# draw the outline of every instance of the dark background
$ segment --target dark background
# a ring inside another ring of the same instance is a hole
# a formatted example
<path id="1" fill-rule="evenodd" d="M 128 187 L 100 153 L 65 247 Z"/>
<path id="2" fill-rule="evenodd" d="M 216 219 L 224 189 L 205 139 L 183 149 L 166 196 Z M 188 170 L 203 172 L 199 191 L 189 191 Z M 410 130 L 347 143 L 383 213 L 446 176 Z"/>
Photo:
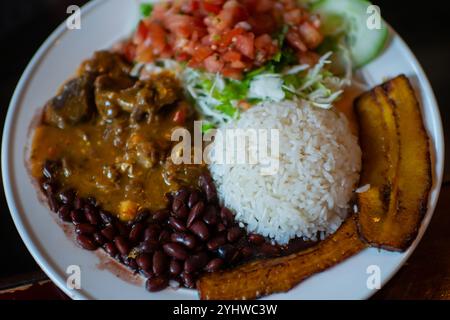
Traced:
<path id="1" fill-rule="evenodd" d="M 445 128 L 450 124 L 450 112 L 447 112 L 447 106 L 450 102 L 450 18 L 444 1 L 430 0 L 424 5 L 418 5 L 410 1 L 395 0 L 372 1 L 381 7 L 383 17 L 400 33 L 416 55 L 428 75 L 438 100 Z M 12 1 L 2 0 L 0 4 L 0 40 L 1 46 L 0 55 L 1 59 L 0 88 L 0 121 L 2 129 L 10 99 L 21 74 L 34 53 L 52 31 L 67 17 L 66 8 L 73 4 L 81 5 L 88 1 L 66 0 L 16 0 Z M 0 242 L 1 246 L 0 271 L 0 290 L 18 279 L 26 279 L 33 276 L 40 277 L 39 268 L 26 250 L 12 222 L 3 192 L 1 187 L 0 192 Z M 447 211 L 448 200 L 443 203 L 442 195 L 439 208 L 443 212 L 436 215 L 423 242 L 425 242 L 432 232 L 438 234 L 442 232 L 444 237 L 438 241 L 447 241 L 445 248 L 440 254 L 449 257 L 448 229 L 450 221 Z M 381 291 L 377 296 L 381 298 L 400 297 L 395 293 L 401 289 L 391 288 L 403 278 L 408 279 L 408 273 L 423 271 L 414 269 L 410 271 L 403 271 L 392 280 L 385 292 Z M 421 251 L 427 251 L 427 244 L 421 244 L 410 260 L 410 263 L 429 258 Z M 433 278 L 434 273 L 450 268 L 448 264 L 440 265 L 436 261 L 437 265 L 434 271 L 425 271 L 421 276 Z M 416 289 L 409 295 L 403 297 L 420 297 L 420 290 L 428 290 L 425 283 L 422 289 Z M 446 170 L 445 181 L 450 179 L 449 172 Z M 433 282 L 426 282 L 431 286 L 440 285 Z"/>

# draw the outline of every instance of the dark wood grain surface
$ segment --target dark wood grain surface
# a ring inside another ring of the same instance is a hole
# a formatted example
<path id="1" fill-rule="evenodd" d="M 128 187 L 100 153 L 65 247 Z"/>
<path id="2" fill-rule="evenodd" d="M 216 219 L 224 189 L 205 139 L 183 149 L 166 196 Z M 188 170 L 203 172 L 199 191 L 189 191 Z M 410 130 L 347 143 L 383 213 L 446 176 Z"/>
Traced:
<path id="1" fill-rule="evenodd" d="M 418 58 L 429 77 L 437 97 L 443 120 L 446 142 L 449 136 L 450 114 L 446 109 L 450 102 L 450 91 L 448 87 L 450 83 L 450 30 L 446 8 L 441 7 L 445 3 L 440 1 L 431 1 L 425 6 L 418 6 L 413 2 L 405 0 L 375 1 L 381 7 L 384 18 L 401 34 Z M 85 4 L 85 0 L 16 0 L 0 2 L 0 39 L 3 47 L 0 52 L 2 71 L 0 78 L 0 122 L 3 124 L 10 98 L 21 74 L 34 53 L 45 39 L 66 16 L 66 9 L 69 4 Z M 450 171 L 446 165 L 445 181 L 436 212 L 422 241 L 408 261 L 385 287 L 379 290 L 372 299 L 450 299 Z M 67 299 L 45 276 L 28 253 L 12 222 L 2 189 L 0 195 L 0 240 L 2 255 L 0 266 L 0 299 Z M 9 290 L 16 287 L 14 292 Z"/>

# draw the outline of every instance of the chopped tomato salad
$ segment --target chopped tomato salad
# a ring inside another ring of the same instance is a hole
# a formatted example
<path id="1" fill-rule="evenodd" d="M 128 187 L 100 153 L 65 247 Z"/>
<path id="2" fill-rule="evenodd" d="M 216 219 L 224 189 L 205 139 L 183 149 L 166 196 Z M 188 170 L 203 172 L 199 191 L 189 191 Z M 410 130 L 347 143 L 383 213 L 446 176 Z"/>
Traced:
<path id="1" fill-rule="evenodd" d="M 310 14 L 294 0 L 173 0 L 161 2 L 155 5 L 149 16 L 141 20 L 127 51 L 127 57 L 139 62 L 151 62 L 157 59 L 170 58 L 185 62 L 191 67 L 221 74 L 226 77 L 240 79 L 244 73 L 261 66 L 275 57 L 285 44 L 293 49 L 300 63 L 310 63 L 318 60 L 318 55 L 312 51 L 322 43 L 323 37 L 319 31 L 320 21 L 318 17 Z"/>

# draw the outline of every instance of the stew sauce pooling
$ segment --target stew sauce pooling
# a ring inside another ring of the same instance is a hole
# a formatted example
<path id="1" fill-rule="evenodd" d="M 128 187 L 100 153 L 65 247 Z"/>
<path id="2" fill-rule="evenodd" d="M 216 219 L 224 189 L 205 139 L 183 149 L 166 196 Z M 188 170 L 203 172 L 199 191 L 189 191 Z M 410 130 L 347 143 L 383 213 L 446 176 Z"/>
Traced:
<path id="1" fill-rule="evenodd" d="M 123 220 L 132 220 L 139 209 L 157 210 L 166 206 L 165 193 L 179 189 L 182 186 L 194 185 L 198 179 L 199 174 L 204 170 L 203 166 L 174 165 L 169 158 L 174 144 L 171 140 L 171 133 L 174 128 L 193 123 L 195 115 L 192 110 L 183 99 L 182 89 L 172 73 L 166 72 L 154 75 L 147 80 L 141 81 L 130 76 L 130 66 L 117 54 L 104 51 L 96 53 L 92 58 L 81 65 L 75 78 L 66 83 L 57 95 L 46 104 L 41 124 L 37 127 L 34 135 L 31 154 L 31 166 L 33 176 L 40 179 L 43 166 L 56 163 L 59 167 L 57 180 L 64 188 L 73 188 L 82 196 L 95 196 L 105 209 L 115 213 Z"/>

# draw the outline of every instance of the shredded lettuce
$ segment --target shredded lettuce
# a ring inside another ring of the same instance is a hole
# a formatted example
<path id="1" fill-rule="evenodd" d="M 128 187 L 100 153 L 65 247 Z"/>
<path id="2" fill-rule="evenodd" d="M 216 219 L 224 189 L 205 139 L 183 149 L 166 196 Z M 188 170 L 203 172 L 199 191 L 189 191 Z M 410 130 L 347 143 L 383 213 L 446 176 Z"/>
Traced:
<path id="1" fill-rule="evenodd" d="M 149 3 L 141 3 L 140 6 L 140 12 L 141 16 L 145 18 L 150 16 L 153 10 L 153 4 Z"/>

